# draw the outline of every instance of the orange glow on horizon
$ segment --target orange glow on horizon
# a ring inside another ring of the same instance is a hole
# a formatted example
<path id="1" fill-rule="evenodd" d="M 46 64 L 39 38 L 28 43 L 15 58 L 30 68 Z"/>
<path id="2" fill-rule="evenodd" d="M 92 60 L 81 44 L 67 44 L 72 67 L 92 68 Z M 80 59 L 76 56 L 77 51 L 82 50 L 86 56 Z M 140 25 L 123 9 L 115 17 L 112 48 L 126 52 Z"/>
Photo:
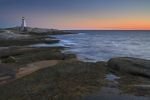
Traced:
<path id="1" fill-rule="evenodd" d="M 75 27 L 77 29 L 103 29 L 106 30 L 104 29 L 112 30 L 110 29 L 114 30 L 118 29 L 119 30 L 150 30 L 150 22 L 138 21 L 133 22 L 135 21 L 125 21 L 113 23 L 109 22 L 99 21 L 87 21 L 85 22 L 75 22 L 71 24 L 67 25 L 67 24 L 62 26 L 62 28 L 64 27 L 73 28 Z"/>
<path id="2" fill-rule="evenodd" d="M 65 30 L 69 29 L 82 30 L 82 29 L 84 30 L 88 29 L 86 30 L 150 30 L 150 19 L 148 18 L 141 17 L 139 18 L 132 18 L 125 16 L 127 17 L 121 18 L 98 18 L 94 19 L 90 18 L 84 18 L 86 19 L 82 18 L 76 19 L 75 20 L 70 18 L 63 17 L 63 18 L 56 21 L 55 22 L 55 18 L 54 20 L 53 18 L 54 22 L 50 20 L 45 18 L 46 19 L 38 20 L 38 19 L 33 21 L 33 22 L 30 23 L 35 23 L 29 26 L 37 27 L 48 28 L 67 29 Z"/>

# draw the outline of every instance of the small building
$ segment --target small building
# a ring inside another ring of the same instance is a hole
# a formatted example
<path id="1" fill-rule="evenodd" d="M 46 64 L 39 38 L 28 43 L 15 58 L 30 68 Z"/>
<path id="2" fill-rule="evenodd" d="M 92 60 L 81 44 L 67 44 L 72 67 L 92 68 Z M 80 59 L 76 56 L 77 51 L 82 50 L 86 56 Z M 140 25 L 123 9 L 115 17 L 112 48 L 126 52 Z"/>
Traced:
<path id="1" fill-rule="evenodd" d="M 25 17 L 22 17 L 22 21 L 20 29 L 20 31 L 24 32 L 27 31 L 27 25 L 25 19 Z"/>

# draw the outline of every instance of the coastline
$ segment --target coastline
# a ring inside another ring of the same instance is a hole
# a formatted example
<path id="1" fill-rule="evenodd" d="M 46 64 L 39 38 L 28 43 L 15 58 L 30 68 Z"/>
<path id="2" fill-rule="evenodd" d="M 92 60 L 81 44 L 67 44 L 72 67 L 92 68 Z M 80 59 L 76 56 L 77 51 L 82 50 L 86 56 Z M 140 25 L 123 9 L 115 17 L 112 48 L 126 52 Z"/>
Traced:
<path id="1" fill-rule="evenodd" d="M 61 98 L 61 100 L 78 99 L 83 96 L 88 96 L 92 94 L 101 90 L 101 88 L 106 87 L 110 89 L 118 89 L 122 91 L 118 93 L 112 94 L 113 95 L 122 95 L 119 93 L 141 96 L 146 97 L 141 100 L 146 100 L 146 98 L 150 96 L 150 86 L 149 88 L 150 82 L 150 61 L 136 58 L 129 58 L 125 57 L 119 58 L 114 58 L 105 63 L 100 61 L 95 63 L 85 62 L 79 61 L 74 54 L 64 54 L 60 51 L 65 47 L 55 47 L 41 48 L 25 47 L 29 44 L 46 43 L 56 43 L 60 40 L 53 41 L 53 38 L 47 40 L 47 34 L 44 35 L 39 32 L 37 36 L 35 32 L 32 34 L 32 38 L 24 40 L 20 39 L 5 40 L 6 43 L 2 43 L 2 41 L 0 45 L 7 47 L 0 50 L 1 66 L 0 82 L 8 84 L 3 84 L 0 88 L 0 92 L 2 93 L 0 97 L 1 100 L 10 99 L 20 100 L 24 99 L 41 100 L 50 99 L 57 100 Z M 37 64 L 42 67 L 38 69 L 29 74 L 26 74 L 23 78 L 21 77 L 16 80 L 16 73 L 22 72 L 21 68 L 27 68 L 28 65 L 35 65 Z M 119 77 L 112 80 L 107 79 L 106 76 L 110 74 L 114 74 L 112 75 Z M 42 63 L 45 61 L 54 61 L 54 60 L 58 62 L 51 66 L 50 64 Z M 105 95 L 107 94 L 109 97 L 109 91 L 106 91 Z M 7 83 L 7 80 L 11 82 Z M 60 30 L 58 33 L 61 34 Z M 19 46 L 15 45 L 19 44 Z M 40 61 L 44 61 L 40 63 Z M 99 95 L 102 93 L 98 94 Z"/>

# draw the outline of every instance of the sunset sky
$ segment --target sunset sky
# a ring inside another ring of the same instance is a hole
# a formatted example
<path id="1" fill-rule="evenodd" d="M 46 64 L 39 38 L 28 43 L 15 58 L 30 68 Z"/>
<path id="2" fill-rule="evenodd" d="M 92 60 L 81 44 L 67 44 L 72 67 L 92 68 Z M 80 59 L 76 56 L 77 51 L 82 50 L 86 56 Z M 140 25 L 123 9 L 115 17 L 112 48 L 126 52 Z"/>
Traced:
<path id="1" fill-rule="evenodd" d="M 28 26 L 35 27 L 47 28 L 68 29 L 103 29 L 105 30 L 110 29 L 108 30 L 115 29 L 133 29 L 142 30 L 147 29 L 145 30 L 150 30 L 150 0 L 0 0 L 0 27 L 7 27 L 18 26 L 21 24 L 20 20 L 23 15 L 26 19 L 27 23 Z"/>

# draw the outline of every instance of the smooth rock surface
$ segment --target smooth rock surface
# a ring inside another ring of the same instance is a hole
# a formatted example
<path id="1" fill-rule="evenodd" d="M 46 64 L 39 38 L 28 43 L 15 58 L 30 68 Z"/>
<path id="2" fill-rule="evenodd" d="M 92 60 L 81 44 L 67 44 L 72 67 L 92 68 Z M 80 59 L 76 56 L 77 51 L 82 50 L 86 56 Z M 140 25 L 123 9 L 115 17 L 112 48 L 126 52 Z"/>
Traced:
<path id="1" fill-rule="evenodd" d="M 29 38 L 29 35 L 26 35 L 18 34 L 8 30 L 3 30 L 5 31 L 0 32 L 0 39 L 3 40 L 9 40 L 12 39 L 10 40 L 19 39 L 24 39 Z"/>
<path id="2" fill-rule="evenodd" d="M 108 68 L 112 68 L 111 69 L 125 73 L 128 73 L 141 76 L 148 77 L 150 78 L 150 60 L 139 59 L 137 58 L 121 57 L 123 58 L 114 58 L 108 61 Z"/>

